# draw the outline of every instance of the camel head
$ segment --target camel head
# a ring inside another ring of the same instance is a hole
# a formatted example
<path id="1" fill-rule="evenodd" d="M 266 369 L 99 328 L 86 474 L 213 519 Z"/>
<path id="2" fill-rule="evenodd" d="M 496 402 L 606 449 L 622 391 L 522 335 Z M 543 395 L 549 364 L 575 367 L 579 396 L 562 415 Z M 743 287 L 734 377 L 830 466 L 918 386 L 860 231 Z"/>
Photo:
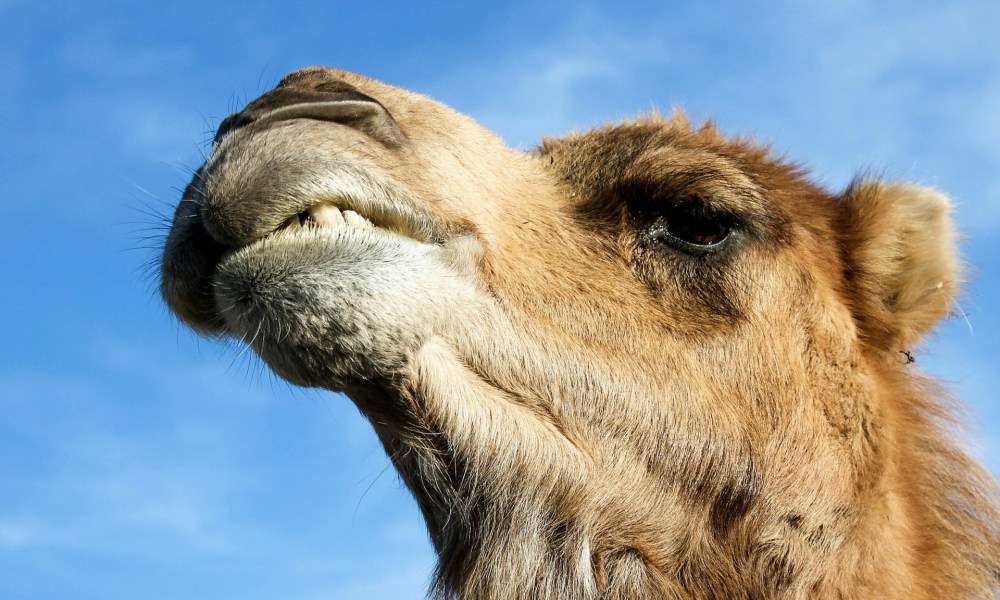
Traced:
<path id="1" fill-rule="evenodd" d="M 695 128 L 682 116 L 653 116 L 547 140 L 535 152 L 515 152 L 475 122 L 434 101 L 348 72 L 313 67 L 292 74 L 220 125 L 211 154 L 183 193 L 162 258 L 162 293 L 171 310 L 193 330 L 242 340 L 287 381 L 346 393 L 369 420 L 420 506 L 440 560 L 434 593 L 445 598 L 960 598 L 984 596 L 997 586 L 1000 552 L 994 484 L 950 441 L 941 393 L 904 358 L 951 308 L 960 276 L 947 200 L 935 190 L 863 179 L 836 195 L 819 188 L 798 168 L 747 139 L 726 139 L 711 124 Z"/>

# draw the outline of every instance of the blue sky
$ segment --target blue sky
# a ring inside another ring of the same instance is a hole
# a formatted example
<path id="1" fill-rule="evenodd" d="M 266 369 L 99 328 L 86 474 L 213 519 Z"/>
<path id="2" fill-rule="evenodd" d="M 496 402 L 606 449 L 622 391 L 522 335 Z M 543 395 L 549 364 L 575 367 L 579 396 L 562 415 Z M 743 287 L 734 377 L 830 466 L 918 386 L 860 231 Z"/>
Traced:
<path id="1" fill-rule="evenodd" d="M 978 423 L 966 437 L 995 473 L 1000 473 L 1000 312 L 1000 17 L 995 1 L 718 2 L 686 7 L 641 2 L 378 3 L 352 2 L 80 2 L 0 0 L 0 279 L 0 592 L 2 599 L 103 598 L 421 598 L 434 560 L 417 512 L 368 427 L 347 400 L 331 393 L 292 389 L 235 346 L 199 339 L 179 327 L 160 303 L 143 269 L 155 258 L 163 223 L 221 119 L 295 68 L 316 63 L 347 68 L 437 97 L 499 132 L 513 145 L 528 149 L 541 137 L 679 104 L 697 118 L 712 117 L 729 133 L 752 133 L 813 168 L 819 182 L 841 189 L 859 169 L 939 187 L 954 197 L 970 270 L 962 317 L 947 321 L 917 360 L 968 402 Z"/>

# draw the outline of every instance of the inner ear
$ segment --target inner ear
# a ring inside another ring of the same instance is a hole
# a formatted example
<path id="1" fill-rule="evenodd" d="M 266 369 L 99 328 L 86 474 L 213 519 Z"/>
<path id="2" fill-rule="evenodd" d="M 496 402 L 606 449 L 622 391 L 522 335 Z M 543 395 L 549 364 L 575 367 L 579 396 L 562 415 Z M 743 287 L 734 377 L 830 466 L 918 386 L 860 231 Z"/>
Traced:
<path id="1" fill-rule="evenodd" d="M 949 199 L 935 190 L 915 185 L 866 180 L 855 183 L 845 192 L 841 225 L 846 263 L 846 277 L 852 294 L 855 314 L 868 341 L 883 350 L 896 352 L 917 343 L 949 312 L 959 287 L 961 272 Z"/>

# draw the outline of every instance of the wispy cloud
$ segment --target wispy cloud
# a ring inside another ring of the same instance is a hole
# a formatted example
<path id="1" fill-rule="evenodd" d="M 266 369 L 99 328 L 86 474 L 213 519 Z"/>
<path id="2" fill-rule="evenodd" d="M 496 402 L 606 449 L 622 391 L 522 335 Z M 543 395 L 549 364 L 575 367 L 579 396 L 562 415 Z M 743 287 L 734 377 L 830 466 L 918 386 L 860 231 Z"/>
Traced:
<path id="1" fill-rule="evenodd" d="M 42 522 L 36 517 L 12 518 L 0 518 L 0 548 L 20 549 L 45 544 L 57 536 L 48 524 Z"/>
<path id="2" fill-rule="evenodd" d="M 0 562 L 76 553 L 111 566 L 122 561 L 169 565 L 192 559 L 237 566 L 241 573 L 258 573 L 256 565 L 267 564 L 267 585 L 283 584 L 296 597 L 356 597 L 391 590 L 397 598 L 419 598 L 433 563 L 416 508 L 401 487 L 366 423 L 345 398 L 313 392 L 295 392 L 282 384 L 271 390 L 269 380 L 254 374 L 240 386 L 242 365 L 232 363 L 235 350 L 189 339 L 186 333 L 176 340 L 131 339 L 93 322 L 67 336 L 75 368 L 45 371 L 8 368 L 0 374 L 0 451 L 5 456 L 50 456 L 41 466 L 0 461 L 3 486 L 18 493 L 0 497 Z M 374 555 L 394 565 L 391 578 L 372 578 L 370 567 Z M 294 441 L 283 440 L 273 423 L 278 420 L 296 431 Z M 189 579 L 218 576 L 208 567 L 189 574 Z M 273 464 L 259 455 L 274 456 L 284 448 L 290 455 Z M 17 444 L 17 452 L 4 448 L 3 439 Z M 335 448 L 350 455 L 350 460 L 339 456 Z M 302 489 L 311 500 L 303 505 Z M 265 591 L 248 597 L 270 597 Z M 176 343 L 186 347 L 173 353 Z"/>
<path id="3" fill-rule="evenodd" d="M 100 110 L 98 118 L 105 134 L 120 146 L 120 151 L 138 159 L 173 165 L 191 161 L 200 157 L 196 144 L 199 139 L 192 139 L 192 132 L 205 130 L 205 120 L 189 110 L 178 109 L 176 105 L 147 95 L 139 95 L 118 97 L 115 105 L 106 107 L 106 101 L 99 98 L 84 99 L 84 103 L 89 104 L 91 110 Z"/>
<path id="4" fill-rule="evenodd" d="M 437 75 L 426 85 L 434 95 L 473 115 L 487 126 L 501 133 L 515 146 L 528 147 L 536 145 L 542 134 L 557 134 L 582 123 L 621 117 L 651 106 L 627 107 L 628 112 L 615 114 L 615 90 L 628 89 L 644 72 L 666 63 L 671 56 L 666 39 L 648 30 L 639 32 L 626 30 L 616 21 L 593 9 L 582 9 L 569 14 L 564 21 L 551 29 L 546 37 L 509 46 L 490 63 L 458 66 Z"/>
<path id="5" fill-rule="evenodd" d="M 975 215 L 966 224 L 977 232 L 1000 228 L 1000 64 L 1000 45 L 991 30 L 1000 17 L 1000 7 L 972 0 L 921 6 L 917 11 L 858 0 L 847 5 L 774 4 L 756 18 L 771 23 L 764 29 L 730 32 L 730 38 L 714 35 L 718 14 L 691 8 L 649 13 L 641 19 L 623 20 L 595 7 L 580 11 L 547 29 L 546 35 L 503 47 L 490 60 L 434 72 L 421 88 L 473 116 L 520 148 L 534 146 L 541 136 L 592 125 L 655 108 L 668 109 L 678 100 L 688 100 L 692 113 L 721 118 L 724 129 L 753 132 L 815 168 L 821 181 L 844 186 L 859 170 L 870 169 L 948 189 Z M 970 169 L 976 183 L 965 188 Z M 712 50 L 711 44 L 727 44 L 729 48 Z"/>
<path id="6" fill-rule="evenodd" d="M 97 378 L 38 372 L 4 373 L 0 385 L 7 435 L 19 440 L 19 447 L 47 454 L 55 460 L 49 468 L 5 471 L 10 488 L 19 492 L 0 501 L 0 546 L 55 546 L 110 552 L 150 552 L 163 547 L 149 542 L 166 537 L 184 546 L 218 550 L 227 546 L 226 540 L 212 532 L 212 524 L 220 522 L 219 507 L 225 506 L 236 485 L 234 465 L 225 463 L 225 431 L 218 430 L 201 440 L 201 448 L 192 447 L 190 434 L 149 423 L 118 430 L 113 409 L 106 400 L 115 395 Z"/>
<path id="7" fill-rule="evenodd" d="M 227 504 L 230 484 L 226 479 L 228 470 L 202 464 L 164 464 L 163 455 L 150 456 L 148 447 L 125 443 L 120 439 L 104 437 L 69 445 L 76 456 L 67 462 L 65 471 L 32 480 L 25 492 L 25 500 L 19 508 L 7 509 L 0 519 L 0 545 L 24 549 L 52 547 L 133 556 L 173 555 L 194 552 L 207 555 L 229 555 L 243 548 L 230 523 L 226 523 L 219 511 Z"/>
<path id="8" fill-rule="evenodd" d="M 996 53 L 1000 50 L 992 24 L 1000 20 L 1000 5 L 977 2 L 943 3 L 917 11 L 901 11 L 872 4 L 862 13 L 829 26 L 842 34 L 820 52 L 816 75 L 826 93 L 814 95 L 819 104 L 812 104 L 818 118 L 832 117 L 835 125 L 852 125 L 858 136 L 872 136 L 878 154 L 891 157 L 926 156 L 953 169 L 988 167 L 982 177 L 995 185 L 1000 161 L 1000 115 L 996 109 L 1000 99 L 1000 70 Z M 970 154 L 982 161 L 978 164 L 968 164 Z"/>

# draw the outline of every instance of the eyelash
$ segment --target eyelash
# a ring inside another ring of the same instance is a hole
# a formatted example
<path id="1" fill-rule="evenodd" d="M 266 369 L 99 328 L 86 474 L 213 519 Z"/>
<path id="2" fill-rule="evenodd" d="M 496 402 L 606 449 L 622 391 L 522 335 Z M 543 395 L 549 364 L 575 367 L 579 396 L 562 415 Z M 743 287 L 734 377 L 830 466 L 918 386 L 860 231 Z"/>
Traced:
<path id="1" fill-rule="evenodd" d="M 734 220 L 730 217 L 707 209 L 701 201 L 696 199 L 679 203 L 662 203 L 644 210 L 640 209 L 635 214 L 641 224 L 643 242 L 650 244 L 665 244 L 677 250 L 693 256 L 704 256 L 722 249 L 727 246 L 733 235 L 736 228 Z"/>

